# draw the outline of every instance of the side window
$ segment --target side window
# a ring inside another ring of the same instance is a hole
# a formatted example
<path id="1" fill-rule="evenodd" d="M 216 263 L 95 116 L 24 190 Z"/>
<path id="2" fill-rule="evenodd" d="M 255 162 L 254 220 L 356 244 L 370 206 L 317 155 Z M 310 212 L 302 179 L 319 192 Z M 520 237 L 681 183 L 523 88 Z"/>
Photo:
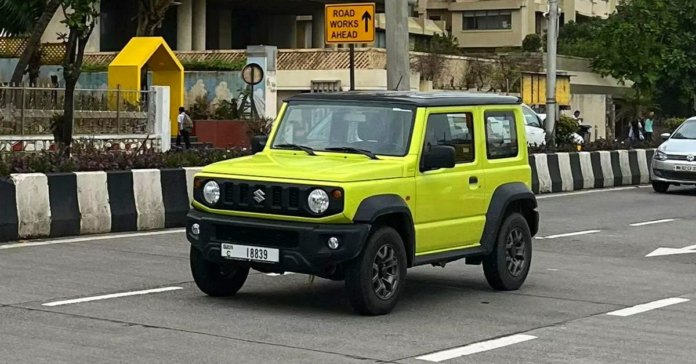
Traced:
<path id="1" fill-rule="evenodd" d="M 485 114 L 487 149 L 487 155 L 488 159 L 495 159 L 512 158 L 517 156 L 519 151 L 518 143 L 518 139 L 515 115 L 513 111 L 486 111 Z"/>
<path id="2" fill-rule="evenodd" d="M 425 144 L 426 149 L 430 145 L 448 145 L 455 148 L 455 159 L 457 163 L 469 163 L 475 160 L 474 134 L 473 117 L 472 113 L 453 113 L 449 114 L 433 114 L 429 115 L 426 129 Z"/>

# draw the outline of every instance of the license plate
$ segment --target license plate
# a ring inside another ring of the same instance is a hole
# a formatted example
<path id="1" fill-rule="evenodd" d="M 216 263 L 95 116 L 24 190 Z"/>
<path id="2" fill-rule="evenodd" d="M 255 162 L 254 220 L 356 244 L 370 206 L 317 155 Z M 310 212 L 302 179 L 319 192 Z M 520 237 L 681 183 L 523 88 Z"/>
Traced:
<path id="1" fill-rule="evenodd" d="M 279 250 L 277 249 L 258 247 L 230 244 L 222 244 L 221 252 L 222 257 L 230 259 L 265 262 L 274 263 L 279 262 Z"/>
<path id="2" fill-rule="evenodd" d="M 674 168 L 675 171 L 692 172 L 696 172 L 696 165 L 692 166 L 688 165 L 675 165 Z"/>

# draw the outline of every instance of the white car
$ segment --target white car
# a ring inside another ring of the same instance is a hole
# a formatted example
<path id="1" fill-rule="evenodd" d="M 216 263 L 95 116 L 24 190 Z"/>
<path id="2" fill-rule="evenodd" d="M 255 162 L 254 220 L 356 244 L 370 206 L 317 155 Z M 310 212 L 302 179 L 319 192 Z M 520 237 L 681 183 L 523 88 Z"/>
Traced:
<path id="1" fill-rule="evenodd" d="M 522 106 L 525 119 L 526 133 L 528 144 L 532 146 L 536 145 L 538 146 L 545 145 L 546 141 L 546 133 L 543 126 L 544 124 L 545 114 L 543 118 L 532 109 L 528 106 L 523 104 Z"/>

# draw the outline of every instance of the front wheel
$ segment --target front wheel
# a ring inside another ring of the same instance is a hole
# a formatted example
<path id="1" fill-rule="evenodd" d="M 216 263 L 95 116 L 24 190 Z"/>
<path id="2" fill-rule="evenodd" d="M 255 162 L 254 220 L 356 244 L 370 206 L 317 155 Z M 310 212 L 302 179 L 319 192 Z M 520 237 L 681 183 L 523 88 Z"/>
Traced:
<path id="1" fill-rule="evenodd" d="M 231 296 L 237 293 L 243 286 L 249 274 L 249 267 L 240 267 L 237 263 L 233 262 L 223 265 L 204 259 L 203 253 L 191 245 L 190 252 L 190 264 L 191 270 L 195 283 L 201 291 L 210 296 L 217 297 L 222 297 Z"/>
<path id="2" fill-rule="evenodd" d="M 668 190 L 670 186 L 668 183 L 653 181 L 652 184 L 654 191 L 658 193 L 666 193 Z"/>
<path id="3" fill-rule="evenodd" d="M 390 313 L 396 305 L 405 284 L 407 265 L 407 259 L 403 242 L 397 231 L 389 227 L 381 227 L 370 235 L 368 241 L 360 255 L 345 266 L 345 287 L 351 304 L 356 311 L 363 315 L 382 315 Z"/>
<path id="4" fill-rule="evenodd" d="M 487 256 L 483 259 L 483 268 L 485 276 L 490 286 L 495 290 L 510 291 L 519 289 L 525 281 L 529 272 L 531 266 L 532 252 L 532 239 L 530 229 L 526 220 L 520 213 L 512 213 L 506 218 L 499 231 L 497 240 L 492 253 Z"/>

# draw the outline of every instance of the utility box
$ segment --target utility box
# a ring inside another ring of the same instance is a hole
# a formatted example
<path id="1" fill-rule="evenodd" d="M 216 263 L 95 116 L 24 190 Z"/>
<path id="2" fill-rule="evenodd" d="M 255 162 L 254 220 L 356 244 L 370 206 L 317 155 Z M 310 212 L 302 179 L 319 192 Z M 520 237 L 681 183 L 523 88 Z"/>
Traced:
<path id="1" fill-rule="evenodd" d="M 522 72 L 521 94 L 524 103 L 530 106 L 545 105 L 547 100 L 546 89 L 547 85 L 546 81 L 547 77 L 546 73 L 538 73 Z M 566 74 L 557 74 L 556 93 L 556 100 L 560 109 L 565 110 L 570 109 L 571 105 L 570 82 L 571 76 Z"/>

